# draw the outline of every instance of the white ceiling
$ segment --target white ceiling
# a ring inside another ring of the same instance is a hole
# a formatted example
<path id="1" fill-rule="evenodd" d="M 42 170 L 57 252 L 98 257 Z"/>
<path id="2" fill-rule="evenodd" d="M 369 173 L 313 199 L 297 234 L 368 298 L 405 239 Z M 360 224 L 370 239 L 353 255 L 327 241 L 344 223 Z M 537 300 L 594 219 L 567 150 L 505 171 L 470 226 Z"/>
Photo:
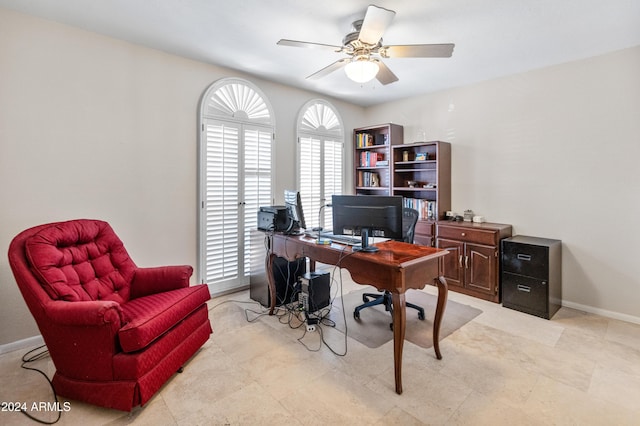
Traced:
<path id="1" fill-rule="evenodd" d="M 325 94 L 356 104 L 366 106 L 561 63 L 640 45 L 640 0 L 377 0 L 373 2 L 361 0 L 42 0 L 0 0 L 0 6 L 60 22 L 185 57 L 238 70 L 270 80 Z M 396 11 L 396 16 L 384 35 L 384 44 L 456 43 L 452 58 L 417 59 L 413 58 L 384 59 L 400 80 L 384 87 L 375 81 L 361 85 L 348 80 L 341 69 L 318 81 L 309 81 L 304 78 L 343 56 L 337 53 L 280 46 L 275 43 L 282 38 L 339 45 L 355 19 L 362 18 L 369 3 Z"/>

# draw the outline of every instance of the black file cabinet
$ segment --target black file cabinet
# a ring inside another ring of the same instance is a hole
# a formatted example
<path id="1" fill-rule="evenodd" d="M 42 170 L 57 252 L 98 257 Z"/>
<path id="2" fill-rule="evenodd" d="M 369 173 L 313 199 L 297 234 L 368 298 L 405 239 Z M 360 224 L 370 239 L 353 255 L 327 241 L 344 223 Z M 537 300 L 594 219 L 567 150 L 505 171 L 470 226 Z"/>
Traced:
<path id="1" fill-rule="evenodd" d="M 561 241 L 559 240 L 517 235 L 501 240 L 502 262 L 501 278 L 502 282 L 502 306 L 548 319 L 551 318 L 561 306 L 562 292 L 561 287 Z"/>

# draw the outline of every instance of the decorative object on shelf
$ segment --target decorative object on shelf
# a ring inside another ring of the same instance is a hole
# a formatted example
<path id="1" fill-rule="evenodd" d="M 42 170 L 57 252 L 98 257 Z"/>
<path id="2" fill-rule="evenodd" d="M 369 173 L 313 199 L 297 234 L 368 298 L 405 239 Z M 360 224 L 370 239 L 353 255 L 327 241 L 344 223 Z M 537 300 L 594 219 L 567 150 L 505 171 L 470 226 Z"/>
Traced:
<path id="1" fill-rule="evenodd" d="M 416 161 L 423 161 L 427 160 L 427 153 L 423 152 L 418 152 L 420 153 L 416 153 L 415 160 Z"/>
<path id="2" fill-rule="evenodd" d="M 470 222 L 473 220 L 474 212 L 471 210 L 465 210 L 464 213 L 464 221 L 466 222 Z"/>
<path id="3" fill-rule="evenodd" d="M 402 156 L 403 162 L 408 162 L 409 160 L 409 152 L 407 151 L 403 151 L 403 158 Z"/>
<path id="4" fill-rule="evenodd" d="M 418 182 L 417 181 L 409 180 L 411 181 L 407 181 L 407 184 L 409 188 L 415 188 Z"/>

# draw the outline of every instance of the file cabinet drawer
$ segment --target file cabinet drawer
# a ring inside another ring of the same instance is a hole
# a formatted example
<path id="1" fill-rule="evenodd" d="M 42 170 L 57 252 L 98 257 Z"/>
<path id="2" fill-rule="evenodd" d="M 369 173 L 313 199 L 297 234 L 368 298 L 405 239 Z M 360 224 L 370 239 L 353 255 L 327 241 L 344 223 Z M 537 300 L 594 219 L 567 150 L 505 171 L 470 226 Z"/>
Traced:
<path id="1" fill-rule="evenodd" d="M 502 300 L 503 306 L 548 319 L 548 283 L 543 280 L 507 273 L 502 274 Z"/>
<path id="2" fill-rule="evenodd" d="M 545 246 L 540 246 L 518 243 L 505 240 L 502 242 L 503 264 L 503 271 L 537 278 L 545 280 L 548 279 L 549 265 L 548 267 L 549 257 L 548 248 Z"/>

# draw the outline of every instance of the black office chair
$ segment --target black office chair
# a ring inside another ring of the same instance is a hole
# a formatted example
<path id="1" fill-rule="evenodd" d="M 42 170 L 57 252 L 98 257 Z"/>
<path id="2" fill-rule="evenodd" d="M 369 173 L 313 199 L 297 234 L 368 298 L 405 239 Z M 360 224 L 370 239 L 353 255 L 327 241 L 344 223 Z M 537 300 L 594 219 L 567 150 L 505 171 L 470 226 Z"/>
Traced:
<path id="1" fill-rule="evenodd" d="M 386 291 L 382 294 L 368 293 L 363 293 L 363 304 L 356 307 L 353 315 L 356 320 L 360 319 L 360 311 L 371 306 L 384 305 L 387 312 L 393 313 L 392 302 L 392 297 L 390 291 Z M 403 242 L 413 243 L 414 241 L 415 228 L 418 220 L 419 214 L 417 210 L 409 208 L 403 208 Z M 412 303 L 406 302 L 406 307 L 414 309 L 418 311 L 418 317 L 421 321 L 425 319 L 425 313 L 423 308 Z M 389 328 L 393 328 L 393 324 L 391 323 Z"/>

